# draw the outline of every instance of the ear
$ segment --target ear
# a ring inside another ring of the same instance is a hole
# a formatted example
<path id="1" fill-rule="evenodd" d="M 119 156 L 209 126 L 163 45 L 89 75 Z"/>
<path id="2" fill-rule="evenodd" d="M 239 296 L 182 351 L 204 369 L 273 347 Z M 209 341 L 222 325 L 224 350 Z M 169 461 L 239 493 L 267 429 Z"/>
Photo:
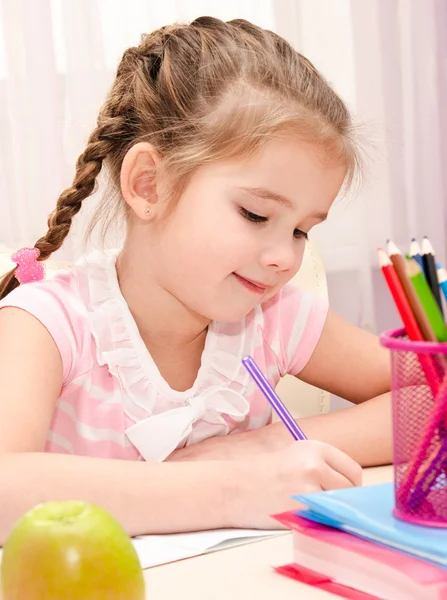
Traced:
<path id="1" fill-rule="evenodd" d="M 152 214 L 158 202 L 157 189 L 157 168 L 160 163 L 160 158 L 156 150 L 151 144 L 144 142 L 139 142 L 130 148 L 124 158 L 121 169 L 120 178 L 121 191 L 124 199 L 129 206 L 138 218 L 147 221 L 152 218 Z"/>

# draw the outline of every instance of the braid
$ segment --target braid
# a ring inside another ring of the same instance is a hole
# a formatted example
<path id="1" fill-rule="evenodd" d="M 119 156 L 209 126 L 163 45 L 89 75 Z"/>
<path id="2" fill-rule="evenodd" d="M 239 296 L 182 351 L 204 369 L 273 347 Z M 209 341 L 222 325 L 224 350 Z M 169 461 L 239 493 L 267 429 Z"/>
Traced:
<path id="1" fill-rule="evenodd" d="M 90 196 L 95 189 L 96 179 L 101 170 L 104 159 L 112 151 L 113 141 L 120 129 L 121 118 L 103 118 L 98 119 L 99 124 L 89 137 L 86 149 L 79 157 L 76 164 L 76 173 L 72 186 L 63 191 L 59 198 L 55 209 L 49 216 L 47 233 L 36 242 L 35 246 L 40 252 L 39 261 L 44 261 L 60 248 L 69 232 L 73 218 L 80 210 L 83 200 Z M 0 280 L 0 300 L 20 284 L 15 277 L 15 267 Z"/>
<path id="2" fill-rule="evenodd" d="M 0 299 L 4 298 L 4 297 L 19 285 L 18 281 L 15 277 L 15 268 L 4 275 L 4 276 L 0 281 Z"/>
<path id="3" fill-rule="evenodd" d="M 73 217 L 78 213 L 82 205 L 83 200 L 93 193 L 97 176 L 100 172 L 104 155 L 103 143 L 98 140 L 97 129 L 91 135 L 84 153 L 79 156 L 76 166 L 76 174 L 72 186 L 62 192 L 57 202 L 56 208 L 49 216 L 47 233 L 37 241 L 35 245 L 40 251 L 40 259 L 45 260 L 60 248 L 65 238 L 69 232 Z"/>

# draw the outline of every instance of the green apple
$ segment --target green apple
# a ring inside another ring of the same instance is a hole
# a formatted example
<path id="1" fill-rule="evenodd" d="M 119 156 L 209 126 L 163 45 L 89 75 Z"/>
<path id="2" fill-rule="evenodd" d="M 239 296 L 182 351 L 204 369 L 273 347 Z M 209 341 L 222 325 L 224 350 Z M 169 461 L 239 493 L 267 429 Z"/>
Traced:
<path id="1" fill-rule="evenodd" d="M 5 543 L 0 572 L 2 600 L 145 600 L 144 579 L 138 557 L 129 537 L 119 523 L 105 510 L 98 506 L 79 501 L 42 503 L 28 512 L 17 522 Z"/>

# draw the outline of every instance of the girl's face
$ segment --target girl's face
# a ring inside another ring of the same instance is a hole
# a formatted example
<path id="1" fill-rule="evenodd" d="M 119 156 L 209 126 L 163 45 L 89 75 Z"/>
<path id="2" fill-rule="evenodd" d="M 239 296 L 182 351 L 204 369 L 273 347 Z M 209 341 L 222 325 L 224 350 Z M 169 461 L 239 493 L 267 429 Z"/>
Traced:
<path id="1" fill-rule="evenodd" d="M 307 233 L 315 225 L 324 220 L 344 180 L 345 168 L 342 164 L 324 162 L 313 145 L 294 139 L 283 139 L 271 143 L 256 157 L 247 161 L 235 160 L 203 167 L 192 178 L 173 212 L 162 225 L 154 227 L 156 239 L 152 239 L 149 247 L 151 269 L 158 285 L 195 313 L 208 319 L 230 322 L 243 318 L 257 305 L 271 298 L 297 273 L 302 261 Z"/>

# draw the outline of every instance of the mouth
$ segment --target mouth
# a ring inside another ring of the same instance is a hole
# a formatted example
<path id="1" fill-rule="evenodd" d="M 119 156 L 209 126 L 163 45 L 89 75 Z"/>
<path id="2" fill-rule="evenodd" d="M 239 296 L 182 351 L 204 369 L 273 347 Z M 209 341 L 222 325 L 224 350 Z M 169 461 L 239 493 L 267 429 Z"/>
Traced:
<path id="1" fill-rule="evenodd" d="M 237 274 L 238 273 L 233 273 L 233 274 L 240 284 L 250 291 L 251 291 L 260 295 L 264 294 L 264 293 L 273 286 L 265 284 L 264 283 L 245 278 Z"/>

